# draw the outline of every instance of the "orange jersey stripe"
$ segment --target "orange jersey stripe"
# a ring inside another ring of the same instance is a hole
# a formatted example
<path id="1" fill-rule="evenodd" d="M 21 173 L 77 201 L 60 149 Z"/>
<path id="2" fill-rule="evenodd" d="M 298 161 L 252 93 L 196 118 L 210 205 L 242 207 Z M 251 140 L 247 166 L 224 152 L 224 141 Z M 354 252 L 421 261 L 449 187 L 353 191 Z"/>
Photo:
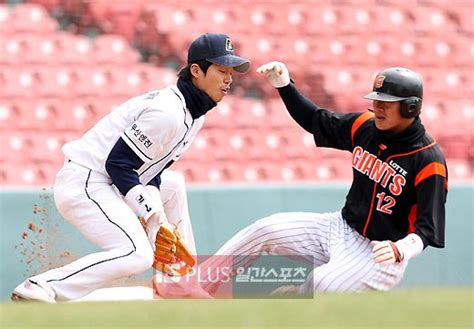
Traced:
<path id="1" fill-rule="evenodd" d="M 415 224 L 417 217 L 417 205 L 413 205 L 410 210 L 408 217 L 408 220 L 409 226 L 407 234 L 414 233 L 416 229 Z"/>
<path id="2" fill-rule="evenodd" d="M 363 229 L 362 235 L 365 236 L 366 236 L 367 229 L 370 221 L 373 210 L 377 187 L 377 182 L 375 182 L 374 185 L 371 202 L 365 225 Z"/>
<path id="3" fill-rule="evenodd" d="M 351 137 L 352 145 L 354 145 L 354 136 L 359 127 L 368 120 L 374 117 L 374 114 L 371 112 L 366 112 L 359 116 L 354 122 L 351 129 Z"/>
<path id="4" fill-rule="evenodd" d="M 445 178 L 446 178 L 446 168 L 442 163 L 436 162 L 432 162 L 426 166 L 416 175 L 415 180 L 415 186 L 416 186 L 421 182 L 431 176 L 435 175 L 439 175 Z"/>

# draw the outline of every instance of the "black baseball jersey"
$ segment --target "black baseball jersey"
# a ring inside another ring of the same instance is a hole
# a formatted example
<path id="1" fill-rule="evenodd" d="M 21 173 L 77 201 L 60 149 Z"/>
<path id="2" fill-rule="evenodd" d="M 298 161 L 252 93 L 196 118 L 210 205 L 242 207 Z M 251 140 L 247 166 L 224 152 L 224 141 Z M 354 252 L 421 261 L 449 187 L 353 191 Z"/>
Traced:
<path id="1" fill-rule="evenodd" d="M 444 156 L 438 145 L 425 131 L 420 119 L 416 118 L 413 124 L 401 133 L 386 133 L 376 129 L 372 112 L 342 114 L 319 108 L 300 95 L 292 85 L 279 91 L 290 113 L 301 126 L 313 133 L 317 146 L 329 147 L 352 152 L 353 181 L 341 214 L 348 224 L 364 236 L 372 240 L 398 240 L 413 232 L 420 236 L 425 246 L 444 247 L 445 217 L 445 204 L 447 196 L 447 168 Z"/>

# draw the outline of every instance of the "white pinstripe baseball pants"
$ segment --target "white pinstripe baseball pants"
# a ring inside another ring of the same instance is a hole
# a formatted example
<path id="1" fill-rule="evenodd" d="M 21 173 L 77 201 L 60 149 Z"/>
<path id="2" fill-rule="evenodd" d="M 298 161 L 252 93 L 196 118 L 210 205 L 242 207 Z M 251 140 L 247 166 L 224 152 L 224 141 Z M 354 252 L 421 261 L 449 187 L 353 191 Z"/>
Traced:
<path id="1" fill-rule="evenodd" d="M 402 277 L 406 267 L 406 263 L 387 265 L 380 265 L 373 262 L 370 240 L 362 236 L 348 225 L 343 219 L 340 212 L 328 213 L 307 213 L 296 212 L 292 213 L 279 213 L 266 217 L 243 229 L 234 236 L 217 251 L 216 255 L 250 255 L 238 266 L 250 266 L 262 252 L 272 255 L 297 255 L 306 262 L 313 261 L 314 269 L 304 284 L 298 287 L 299 293 L 324 292 L 352 292 L 374 290 L 387 290 L 398 284 Z M 213 290 L 212 284 L 204 282 L 203 289 Z"/>

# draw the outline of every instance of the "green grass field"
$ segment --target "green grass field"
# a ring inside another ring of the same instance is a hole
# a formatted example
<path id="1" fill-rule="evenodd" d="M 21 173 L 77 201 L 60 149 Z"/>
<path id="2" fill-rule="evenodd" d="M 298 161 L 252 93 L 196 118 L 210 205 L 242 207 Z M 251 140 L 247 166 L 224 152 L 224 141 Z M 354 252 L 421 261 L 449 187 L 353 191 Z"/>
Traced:
<path id="1" fill-rule="evenodd" d="M 414 290 L 394 291 L 386 293 L 340 294 L 322 294 L 313 299 L 301 300 L 286 299 L 282 300 L 249 299 L 243 300 L 161 300 L 145 302 L 98 302 L 50 305 L 37 303 L 2 303 L 0 310 L 0 328 L 7 328 L 234 328 L 415 328 L 473 328 L 473 289 L 432 289 L 430 290 Z"/>

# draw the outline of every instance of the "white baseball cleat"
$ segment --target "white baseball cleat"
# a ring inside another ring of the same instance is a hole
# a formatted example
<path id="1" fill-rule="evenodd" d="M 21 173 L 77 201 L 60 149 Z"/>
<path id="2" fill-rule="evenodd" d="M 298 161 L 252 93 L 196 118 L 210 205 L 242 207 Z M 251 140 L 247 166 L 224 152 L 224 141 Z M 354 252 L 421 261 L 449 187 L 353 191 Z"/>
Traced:
<path id="1" fill-rule="evenodd" d="M 56 303 L 54 291 L 45 283 L 31 280 L 27 279 L 23 283 L 16 287 L 12 294 L 11 299 L 13 301 L 37 301 L 49 303 Z"/>

